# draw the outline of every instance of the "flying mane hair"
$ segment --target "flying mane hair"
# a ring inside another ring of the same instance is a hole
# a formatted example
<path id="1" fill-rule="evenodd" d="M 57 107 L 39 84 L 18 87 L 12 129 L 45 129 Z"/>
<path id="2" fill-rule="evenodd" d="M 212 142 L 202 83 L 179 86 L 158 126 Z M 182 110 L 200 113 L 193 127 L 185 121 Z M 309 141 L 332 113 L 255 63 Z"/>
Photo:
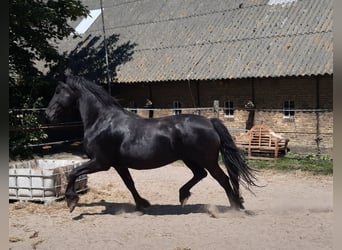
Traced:
<path id="1" fill-rule="evenodd" d="M 71 88 L 80 89 L 86 89 L 96 96 L 100 102 L 109 107 L 112 106 L 117 106 L 121 108 L 123 108 L 115 97 L 113 97 L 106 92 L 103 87 L 82 77 L 70 75 L 67 78 L 66 82 Z"/>

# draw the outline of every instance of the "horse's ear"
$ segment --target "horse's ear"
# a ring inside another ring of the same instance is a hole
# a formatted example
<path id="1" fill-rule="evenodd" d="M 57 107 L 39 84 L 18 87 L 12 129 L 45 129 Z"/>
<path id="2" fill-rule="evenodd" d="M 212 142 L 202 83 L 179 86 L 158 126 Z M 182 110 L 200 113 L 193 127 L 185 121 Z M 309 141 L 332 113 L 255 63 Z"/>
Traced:
<path id="1" fill-rule="evenodd" d="M 66 68 L 68 69 L 65 69 L 64 74 L 67 78 L 68 77 L 72 75 L 72 70 L 70 68 Z"/>
<path id="2" fill-rule="evenodd" d="M 73 75 L 71 69 L 67 68 L 59 79 L 61 81 L 65 83 L 65 85 L 68 81 L 68 79 L 70 79 Z"/>

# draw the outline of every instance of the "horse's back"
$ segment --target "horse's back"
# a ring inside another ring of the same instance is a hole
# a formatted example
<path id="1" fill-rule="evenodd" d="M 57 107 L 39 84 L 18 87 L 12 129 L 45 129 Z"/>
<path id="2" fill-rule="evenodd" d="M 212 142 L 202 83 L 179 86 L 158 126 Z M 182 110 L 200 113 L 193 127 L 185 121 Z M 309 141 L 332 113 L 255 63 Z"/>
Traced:
<path id="1" fill-rule="evenodd" d="M 186 158 L 188 159 L 201 161 L 209 157 L 214 157 L 218 156 L 219 149 L 220 145 L 220 139 L 213 125 L 209 119 L 198 115 L 185 114 L 164 118 L 168 120 L 173 128 L 173 148 L 182 159 Z"/>

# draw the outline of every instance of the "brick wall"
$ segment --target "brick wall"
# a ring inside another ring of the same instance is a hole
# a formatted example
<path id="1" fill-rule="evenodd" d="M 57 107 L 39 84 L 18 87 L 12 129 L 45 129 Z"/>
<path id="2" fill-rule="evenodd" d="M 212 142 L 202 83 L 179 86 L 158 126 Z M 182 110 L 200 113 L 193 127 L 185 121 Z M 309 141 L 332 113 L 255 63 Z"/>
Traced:
<path id="1" fill-rule="evenodd" d="M 113 88 L 112 94 L 121 100 L 122 106 L 129 107 L 130 101 L 134 100 L 138 108 L 143 108 L 146 98 L 152 98 L 155 108 L 165 109 L 173 107 L 173 101 L 181 101 L 182 108 L 205 107 L 213 107 L 214 100 L 218 100 L 222 108 L 227 100 L 232 101 L 234 105 L 234 118 L 227 118 L 221 110 L 218 115 L 211 111 L 201 111 L 200 114 L 209 117 L 217 116 L 222 119 L 233 135 L 243 132 L 246 127 L 249 111 L 244 108 L 248 100 L 252 100 L 256 106 L 254 124 L 267 124 L 276 132 L 290 139 L 289 145 L 292 151 L 317 151 L 317 138 L 320 138 L 319 147 L 324 153 L 331 153 L 333 146 L 333 85 L 332 76 L 321 76 L 319 77 L 300 77 L 244 79 L 212 81 L 189 81 L 167 82 L 132 84 L 119 84 Z M 282 109 L 286 100 L 294 101 L 295 109 L 300 110 L 295 112 L 294 120 L 284 119 Z M 155 117 L 159 117 L 174 114 L 169 110 L 155 110 Z M 149 113 L 145 110 L 139 110 L 138 114 L 147 117 Z M 315 108 L 326 109 L 319 112 L 312 112 Z M 192 111 L 184 111 L 181 113 L 199 113 Z"/>

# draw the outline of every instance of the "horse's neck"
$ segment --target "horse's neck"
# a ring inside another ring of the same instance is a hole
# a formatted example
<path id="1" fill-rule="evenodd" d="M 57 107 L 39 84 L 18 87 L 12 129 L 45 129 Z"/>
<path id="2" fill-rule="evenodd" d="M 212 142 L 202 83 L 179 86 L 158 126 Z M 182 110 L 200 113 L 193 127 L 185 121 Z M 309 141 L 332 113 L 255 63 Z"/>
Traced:
<path id="1" fill-rule="evenodd" d="M 102 103 L 93 95 L 83 95 L 79 100 L 79 109 L 83 124 L 85 130 L 86 129 L 91 128 L 99 119 L 108 117 L 109 116 L 114 117 L 116 113 L 124 112 L 112 107 L 109 107 Z"/>

